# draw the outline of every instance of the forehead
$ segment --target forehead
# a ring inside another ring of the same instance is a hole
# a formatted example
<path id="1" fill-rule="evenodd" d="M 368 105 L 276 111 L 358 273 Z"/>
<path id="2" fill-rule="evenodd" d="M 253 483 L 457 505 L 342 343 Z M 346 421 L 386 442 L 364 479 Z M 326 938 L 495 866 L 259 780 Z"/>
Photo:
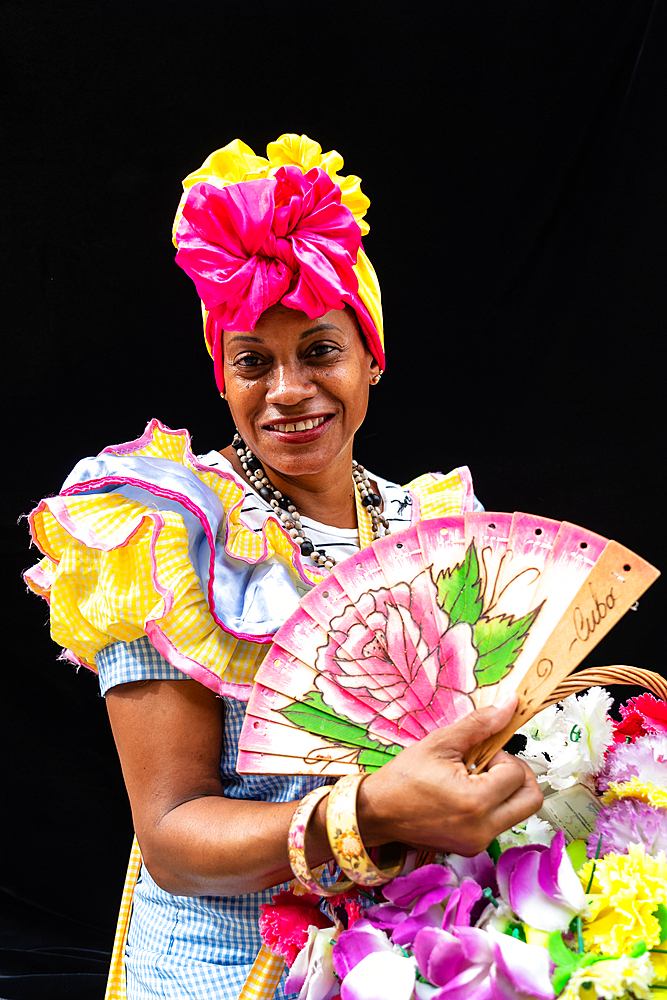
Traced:
<path id="1" fill-rule="evenodd" d="M 223 339 L 225 347 L 243 342 L 250 343 L 265 343 L 275 340 L 286 343 L 296 343 L 316 333 L 337 332 L 347 336 L 356 336 L 365 345 L 354 311 L 348 306 L 339 310 L 330 310 L 320 317 L 313 319 L 303 312 L 290 309 L 280 303 L 262 313 L 253 331 L 241 332 L 224 331 Z"/>

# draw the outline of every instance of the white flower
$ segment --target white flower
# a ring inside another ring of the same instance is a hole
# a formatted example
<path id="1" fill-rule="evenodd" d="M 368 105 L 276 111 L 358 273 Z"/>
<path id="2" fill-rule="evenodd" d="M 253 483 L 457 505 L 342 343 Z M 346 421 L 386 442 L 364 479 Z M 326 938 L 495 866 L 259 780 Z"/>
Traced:
<path id="1" fill-rule="evenodd" d="M 548 847 L 556 832 L 549 823 L 533 815 L 524 822 L 500 834 L 497 839 L 502 847 L 531 845 L 540 844 Z"/>
<path id="2" fill-rule="evenodd" d="M 525 759 L 546 778 L 553 789 L 560 790 L 578 783 L 592 786 L 593 775 L 597 774 L 603 764 L 606 749 L 613 741 L 613 723 L 608 714 L 613 699 L 603 688 L 595 687 L 579 696 L 573 695 L 563 701 L 561 710 L 556 706 L 551 706 L 538 714 L 518 731 L 527 738 L 526 748 L 518 755 Z"/>
<path id="3" fill-rule="evenodd" d="M 550 743 L 555 739 L 559 745 L 562 739 L 562 727 L 559 722 L 561 713 L 557 705 L 552 705 L 538 713 L 523 726 L 517 730 L 517 734 L 525 736 L 527 740 L 526 748 L 523 753 L 526 757 L 538 757 L 545 751 L 545 743 Z"/>
<path id="4" fill-rule="evenodd" d="M 341 987 L 342 1000 L 412 1000 L 416 979 L 416 962 L 413 956 L 406 957 L 392 952 L 374 952 L 365 956 L 345 977 Z"/>
<path id="5" fill-rule="evenodd" d="M 310 925 L 308 931 L 309 935 L 307 943 L 299 953 L 291 968 L 286 985 L 286 990 L 293 993 L 299 991 L 298 1000 L 329 1000 L 339 992 L 339 985 L 334 973 L 332 958 L 333 942 L 342 927 L 328 927 L 320 929 Z"/>

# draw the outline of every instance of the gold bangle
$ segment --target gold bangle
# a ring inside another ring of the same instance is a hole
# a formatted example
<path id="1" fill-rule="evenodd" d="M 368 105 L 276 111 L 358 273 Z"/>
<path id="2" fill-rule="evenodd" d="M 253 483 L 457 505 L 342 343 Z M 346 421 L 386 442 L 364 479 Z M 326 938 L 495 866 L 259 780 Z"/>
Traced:
<path id="1" fill-rule="evenodd" d="M 289 861 L 294 875 L 301 885 L 310 892 L 323 896 L 336 896 L 354 887 L 354 881 L 341 877 L 333 886 L 324 886 L 316 878 L 309 866 L 305 852 L 305 838 L 308 825 L 317 806 L 323 797 L 329 794 L 333 786 L 325 785 L 313 790 L 306 795 L 297 806 L 290 825 L 288 836 L 288 845 Z"/>
<path id="2" fill-rule="evenodd" d="M 365 849 L 359 833 L 356 812 L 356 799 L 359 786 L 367 775 L 364 773 L 342 777 L 330 790 L 326 816 L 328 838 L 333 855 L 342 872 L 357 884 L 364 886 L 378 886 L 388 882 L 400 874 L 406 859 L 407 849 L 404 844 L 394 843 L 383 845 L 378 852 L 378 861 L 381 867 L 376 866 Z"/>

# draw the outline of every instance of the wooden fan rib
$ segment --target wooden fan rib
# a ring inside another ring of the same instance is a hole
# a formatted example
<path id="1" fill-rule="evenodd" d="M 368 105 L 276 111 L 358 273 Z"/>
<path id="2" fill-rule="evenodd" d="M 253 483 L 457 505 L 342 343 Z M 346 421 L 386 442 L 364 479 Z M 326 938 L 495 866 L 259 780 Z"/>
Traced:
<path id="1" fill-rule="evenodd" d="M 572 600 L 517 688 L 519 703 L 517 711 L 505 729 L 469 752 L 465 762 L 477 770 L 485 766 L 497 750 L 501 748 L 514 732 L 534 715 L 553 689 L 566 677 L 610 630 L 660 574 L 656 568 L 617 542 L 610 540 L 590 573 Z"/>
<path id="2" fill-rule="evenodd" d="M 531 666 L 539 660 L 541 649 L 561 620 L 570 603 L 589 576 L 606 546 L 608 540 L 595 533 L 568 522 L 561 522 L 551 553 L 545 565 L 538 585 L 534 593 L 532 608 L 540 608 L 539 614 L 513 666 L 511 675 L 500 684 L 499 693 L 505 694 L 518 689 Z"/>

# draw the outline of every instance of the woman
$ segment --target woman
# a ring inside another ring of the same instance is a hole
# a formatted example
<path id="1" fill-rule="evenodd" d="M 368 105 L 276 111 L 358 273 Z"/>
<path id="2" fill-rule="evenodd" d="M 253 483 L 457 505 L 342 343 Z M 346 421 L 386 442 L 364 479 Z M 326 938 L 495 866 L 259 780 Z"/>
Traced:
<path id="1" fill-rule="evenodd" d="M 195 458 L 186 435 L 152 421 L 142 439 L 108 449 L 74 468 L 59 497 L 42 502 L 31 517 L 32 531 L 46 558 L 27 578 L 34 590 L 51 596 L 52 634 L 75 660 L 98 671 L 123 769 L 143 860 L 125 954 L 128 996 L 133 1000 L 151 997 L 238 997 L 260 944 L 257 923 L 261 907 L 290 876 L 287 833 L 299 798 L 323 781 L 316 778 L 244 776 L 235 770 L 237 743 L 252 679 L 272 636 L 306 591 L 340 560 L 387 529 L 395 531 L 419 519 L 472 510 L 474 499 L 466 469 L 444 476 L 426 476 L 404 489 L 353 466 L 353 439 L 365 416 L 370 386 L 378 383 L 384 363 L 379 288 L 360 242 L 368 200 L 361 194 L 358 178 L 338 176 L 343 160 L 303 136 L 284 136 L 267 147 L 268 161 L 237 141 L 216 152 L 188 179 L 175 224 L 176 259 L 195 280 L 203 304 L 205 330 L 220 392 L 226 399 L 239 434 L 233 446 Z M 407 748 L 360 785 L 357 815 L 367 847 L 398 840 L 418 848 L 475 854 L 497 834 L 539 809 L 541 797 L 531 771 L 518 759 L 499 753 L 485 774 L 470 775 L 461 761 L 466 750 L 506 725 L 516 704 L 512 699 L 500 707 L 483 709 Z M 306 849 L 311 866 L 330 860 L 322 800 L 309 827 Z"/>

